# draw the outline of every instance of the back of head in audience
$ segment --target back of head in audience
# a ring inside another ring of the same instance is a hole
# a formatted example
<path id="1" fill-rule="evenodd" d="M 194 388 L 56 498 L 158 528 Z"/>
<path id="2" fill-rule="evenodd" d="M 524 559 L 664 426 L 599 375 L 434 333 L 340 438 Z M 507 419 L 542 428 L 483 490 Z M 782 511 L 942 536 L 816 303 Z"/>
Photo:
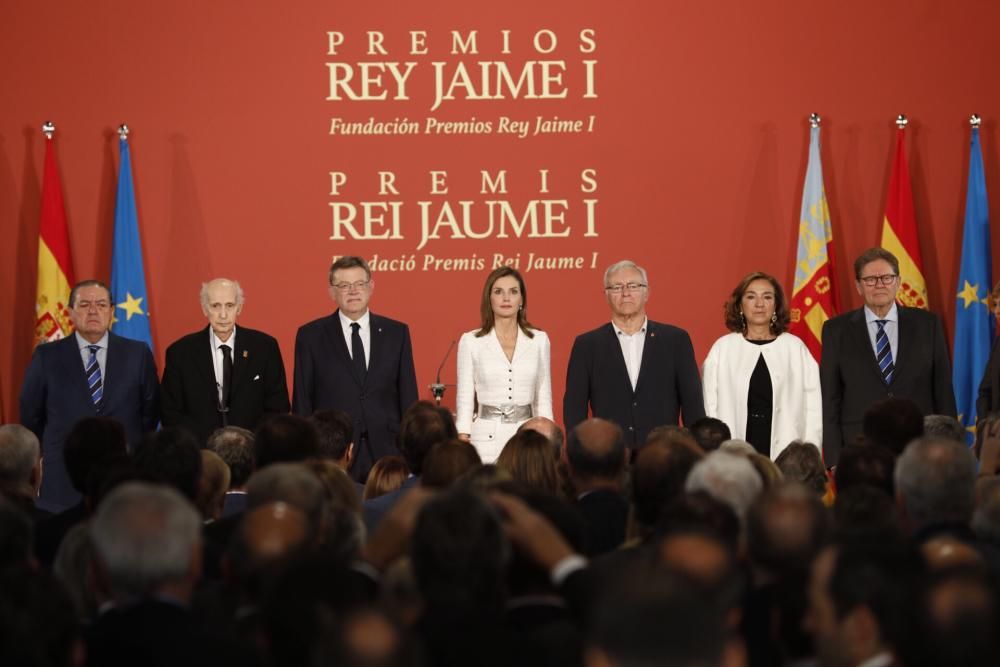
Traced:
<path id="1" fill-rule="evenodd" d="M 73 667 L 80 666 L 83 653 L 79 625 L 75 616 L 73 604 L 60 584 L 50 573 L 30 567 L 0 569 L 0 664 L 13 667 Z"/>
<path id="2" fill-rule="evenodd" d="M 924 429 L 923 433 L 925 437 L 931 437 L 949 439 L 962 443 L 966 443 L 966 438 L 967 432 L 962 424 L 954 417 L 946 415 L 933 414 L 924 416 Z"/>
<path id="3" fill-rule="evenodd" d="M 693 467 L 685 483 L 686 492 L 704 491 L 715 498 L 724 502 L 732 508 L 742 522 L 749 508 L 764 487 L 760 474 L 755 469 L 746 456 L 728 453 L 720 450 L 707 455 Z"/>
<path id="4" fill-rule="evenodd" d="M 300 416 L 281 414 L 266 418 L 257 428 L 254 441 L 256 467 L 259 470 L 273 463 L 284 463 L 299 462 L 319 456 L 319 435 L 315 426 L 308 420 Z"/>
<path id="5" fill-rule="evenodd" d="M 594 418 L 580 423 L 570 432 L 566 445 L 566 456 L 570 475 L 579 492 L 594 484 L 619 484 L 625 467 L 627 453 L 622 430 L 618 425 L 604 419 Z"/>
<path id="6" fill-rule="evenodd" d="M 838 494 L 852 487 L 864 484 L 879 488 L 891 496 L 895 495 L 894 471 L 896 456 L 886 447 L 872 443 L 863 442 L 848 445 L 842 449 L 834 474 L 835 485 Z"/>
<path id="7" fill-rule="evenodd" d="M 27 428 L 19 424 L 5 424 L 0 427 L 0 495 L 5 495 L 32 500 L 36 497 L 41 481 L 42 470 L 40 445 L 37 436 Z"/>
<path id="8" fill-rule="evenodd" d="M 514 480 L 530 488 L 557 494 L 560 488 L 560 480 L 555 455 L 548 438 L 533 430 L 526 430 L 513 435 L 502 450 L 496 462 L 497 467 L 509 473 Z"/>
<path id="9" fill-rule="evenodd" d="M 918 405 L 909 399 L 897 398 L 890 398 L 876 402 L 865 413 L 863 419 L 863 434 L 867 442 L 884 446 L 898 456 L 910 442 L 923 435 L 924 416 Z"/>
<path id="10" fill-rule="evenodd" d="M 433 445 L 459 437 L 454 422 L 448 411 L 437 407 L 432 403 L 427 401 L 418 401 L 403 414 L 398 438 L 400 450 L 412 474 L 418 476 L 422 475 L 424 462 Z"/>
<path id="11" fill-rule="evenodd" d="M 172 488 L 153 484 L 130 482 L 118 487 L 102 501 L 89 528 L 101 579 L 117 601 L 153 596 L 167 596 L 187 604 L 195 582 L 200 575 L 201 540 L 201 519 L 192 504 Z"/>
<path id="12" fill-rule="evenodd" d="M 433 447 L 425 460 L 423 474 L 421 478 L 421 485 L 430 488 L 447 488 L 468 472 L 482 465 L 481 459 L 476 449 L 470 443 L 457 439 L 439 443 Z M 404 463 L 403 471 L 408 474 Z"/>
<path id="13" fill-rule="evenodd" d="M 977 464 L 971 451 L 966 446 L 952 440 L 927 438 L 911 443 L 897 461 L 895 472 L 896 496 L 901 507 L 902 517 L 908 529 L 914 533 L 931 526 L 968 526 L 971 519 L 974 505 L 976 470 Z"/>
<path id="14" fill-rule="evenodd" d="M 991 667 L 997 664 L 1000 651 L 1000 601 L 995 582 L 990 579 L 980 567 L 954 567 L 931 575 L 923 583 L 917 630 L 914 634 L 913 660 L 905 664 L 917 667 L 947 665 L 961 665 L 965 667 Z"/>
<path id="15" fill-rule="evenodd" d="M 765 489 L 769 488 L 778 484 L 784 480 L 783 474 L 780 468 L 767 456 L 755 451 L 746 455 L 748 460 L 757 472 L 760 477 Z"/>
<path id="16" fill-rule="evenodd" d="M 368 500 L 402 488 L 403 484 L 409 475 L 409 470 L 404 459 L 399 456 L 386 456 L 378 460 L 370 471 L 364 486 L 363 500 Z"/>
<path id="17" fill-rule="evenodd" d="M 561 456 L 562 449 L 564 445 L 564 434 L 560 426 L 550 419 L 543 417 L 534 417 L 521 424 L 518 428 L 518 432 L 525 430 L 535 430 L 548 438 L 557 457 Z"/>
<path id="18" fill-rule="evenodd" d="M 324 553 L 329 557 L 343 561 L 355 560 L 366 538 L 364 523 L 361 516 L 361 500 L 358 495 L 358 488 L 347 472 L 334 461 L 327 459 L 314 459 L 301 464 L 316 476 L 324 491 L 324 524 L 320 538 Z"/>
<path id="19" fill-rule="evenodd" d="M 800 441 L 793 441 L 778 456 L 775 463 L 782 473 L 785 480 L 797 482 L 816 493 L 820 497 L 825 496 L 827 481 L 826 472 L 819 449 L 813 444 Z"/>
<path id="20" fill-rule="evenodd" d="M 233 426 L 229 426 L 218 429 L 209 436 L 206 447 L 217 454 L 226 464 L 230 471 L 230 490 L 239 490 L 243 488 L 255 469 L 254 450 L 254 436 L 252 432 L 244 428 Z"/>
<path id="21" fill-rule="evenodd" d="M 690 427 L 690 431 L 699 445 L 706 453 L 718 449 L 723 442 L 731 439 L 731 432 L 727 424 L 719 419 L 707 416 L 697 419 Z"/>
<path id="22" fill-rule="evenodd" d="M 317 536 L 305 513 L 298 508 L 284 502 L 275 502 L 263 504 L 246 512 L 232 540 L 227 557 L 227 574 L 250 600 L 257 600 L 280 573 L 286 564 L 316 545 Z"/>
<path id="23" fill-rule="evenodd" d="M 316 410 L 309 419 L 317 429 L 319 436 L 319 448 L 318 457 L 337 461 L 343 468 L 347 469 L 353 457 L 353 423 L 351 417 L 345 412 L 335 409 Z"/>
<path id="24" fill-rule="evenodd" d="M 305 465 L 300 463 L 276 463 L 257 471 L 250 479 L 247 486 L 247 511 L 269 503 L 284 502 L 304 512 L 310 523 L 311 529 L 318 534 L 325 530 L 326 518 L 326 492 L 318 476 Z"/>
<path id="25" fill-rule="evenodd" d="M 757 573 L 766 576 L 787 576 L 795 574 L 805 575 L 815 556 L 828 540 L 830 524 L 826 510 L 815 490 L 794 482 L 786 482 L 767 490 L 753 503 L 747 516 L 747 545 L 749 558 Z"/>
<path id="26" fill-rule="evenodd" d="M 104 469 L 127 458 L 126 437 L 123 425 L 117 419 L 102 417 L 89 417 L 77 422 L 68 435 L 64 445 L 64 461 L 70 481 L 76 491 L 84 495 L 88 494 L 90 476 L 94 471 Z"/>
<path id="27" fill-rule="evenodd" d="M 838 543 L 864 544 L 886 540 L 899 541 L 903 539 L 903 534 L 893 497 L 881 488 L 866 484 L 857 484 L 837 493 L 837 497 L 833 507 L 834 537 Z"/>
<path id="28" fill-rule="evenodd" d="M 215 453 L 206 449 L 200 451 L 202 463 L 202 472 L 199 484 L 196 505 L 205 520 L 212 520 L 217 519 L 221 516 L 226 492 L 230 486 L 230 471 L 225 462 Z"/>
<path id="29" fill-rule="evenodd" d="M 651 440 L 638 452 L 632 470 L 632 482 L 631 486 L 636 519 L 647 533 L 657 522 L 664 509 L 673 501 L 684 493 L 684 486 L 688 475 L 696 463 L 704 456 L 699 447 L 680 440 Z"/>
<path id="30" fill-rule="evenodd" d="M 179 491 L 192 502 L 196 502 L 202 469 L 202 461 L 198 441 L 192 433 L 181 427 L 168 427 L 161 430 L 146 434 L 136 449 L 133 458 L 134 465 L 142 479 L 171 486 Z"/>

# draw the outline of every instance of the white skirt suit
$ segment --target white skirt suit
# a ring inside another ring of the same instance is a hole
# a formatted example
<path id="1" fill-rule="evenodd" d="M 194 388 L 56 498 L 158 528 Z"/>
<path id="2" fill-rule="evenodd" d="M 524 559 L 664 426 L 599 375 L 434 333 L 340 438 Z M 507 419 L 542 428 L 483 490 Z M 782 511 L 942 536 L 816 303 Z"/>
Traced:
<path id="1" fill-rule="evenodd" d="M 763 354 L 771 379 L 773 394 L 770 453 L 772 461 L 792 441 L 799 439 L 821 446 L 823 429 L 821 392 L 818 365 L 806 346 L 797 336 L 783 332 L 773 341 L 764 345 L 757 345 L 746 340 L 742 334 L 733 332 L 718 339 L 712 347 L 703 365 L 703 388 L 706 415 L 719 419 L 729 425 L 733 438 L 746 439 L 747 404 L 750 379 L 759 358 Z"/>
<path id="2" fill-rule="evenodd" d="M 458 433 L 467 433 L 484 463 L 494 463 L 508 440 L 516 431 L 523 419 L 515 423 L 505 423 L 501 420 L 481 418 L 476 415 L 475 404 L 493 406 L 530 405 L 532 415 L 553 419 L 550 367 L 550 343 L 545 331 L 534 330 L 531 339 L 519 328 L 512 361 L 508 361 L 494 330 L 481 337 L 475 337 L 475 330 L 463 334 L 458 345 L 457 369 L 456 425 Z"/>

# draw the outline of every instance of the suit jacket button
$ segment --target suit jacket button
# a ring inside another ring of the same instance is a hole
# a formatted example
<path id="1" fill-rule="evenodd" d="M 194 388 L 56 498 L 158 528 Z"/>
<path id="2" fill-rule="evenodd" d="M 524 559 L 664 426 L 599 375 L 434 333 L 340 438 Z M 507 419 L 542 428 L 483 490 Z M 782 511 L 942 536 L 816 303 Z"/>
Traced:
<path id="1" fill-rule="evenodd" d="M 628 430 L 632 431 L 634 430 L 633 426 L 628 426 Z"/>
<path id="2" fill-rule="evenodd" d="M 637 402 L 633 402 L 633 407 L 637 407 L 638 403 Z"/>

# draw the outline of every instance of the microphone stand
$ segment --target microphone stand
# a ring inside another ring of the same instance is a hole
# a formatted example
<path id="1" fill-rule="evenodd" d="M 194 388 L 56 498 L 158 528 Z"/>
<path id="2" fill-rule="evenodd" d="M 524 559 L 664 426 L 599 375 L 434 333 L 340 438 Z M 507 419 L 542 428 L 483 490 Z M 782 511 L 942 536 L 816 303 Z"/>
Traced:
<path id="1" fill-rule="evenodd" d="M 437 371 L 435 383 L 430 385 L 431 392 L 437 406 L 440 407 L 446 388 L 445 384 L 441 383 L 441 372 L 451 352 L 455 345 L 456 341 L 452 340 Z"/>

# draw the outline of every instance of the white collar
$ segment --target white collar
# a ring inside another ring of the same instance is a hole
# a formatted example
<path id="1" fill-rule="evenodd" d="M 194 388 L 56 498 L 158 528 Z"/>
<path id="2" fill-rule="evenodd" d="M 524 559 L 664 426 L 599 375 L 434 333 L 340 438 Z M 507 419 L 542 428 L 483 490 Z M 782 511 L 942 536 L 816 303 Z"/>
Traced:
<path id="1" fill-rule="evenodd" d="M 365 313 L 356 320 L 351 319 L 338 309 L 338 314 L 342 327 L 345 331 L 349 330 L 351 324 L 357 322 L 360 326 L 360 330 L 364 330 L 368 328 L 370 319 L 370 310 L 366 309 Z"/>
<path id="2" fill-rule="evenodd" d="M 898 311 L 897 304 L 893 302 L 887 314 L 883 317 L 877 316 L 866 304 L 864 307 L 864 311 L 867 325 L 880 320 L 895 322 L 898 323 Z"/>
<path id="3" fill-rule="evenodd" d="M 86 348 L 95 345 L 103 349 L 108 349 L 109 333 L 106 331 L 99 341 L 92 343 L 88 341 L 77 331 L 73 332 L 76 337 L 78 346 L 81 351 Z"/>
<path id="4" fill-rule="evenodd" d="M 224 341 L 218 338 L 213 329 L 209 327 L 211 341 L 213 350 L 218 350 L 221 345 L 227 345 L 234 353 L 235 358 L 235 340 L 237 333 L 237 326 L 234 325 L 233 331 L 228 340 Z"/>
<path id="5" fill-rule="evenodd" d="M 614 320 L 612 320 L 612 325 L 617 336 L 633 336 L 640 333 L 645 333 L 648 325 L 648 317 L 644 317 L 643 323 L 639 330 L 634 334 L 628 334 L 616 324 Z"/>

